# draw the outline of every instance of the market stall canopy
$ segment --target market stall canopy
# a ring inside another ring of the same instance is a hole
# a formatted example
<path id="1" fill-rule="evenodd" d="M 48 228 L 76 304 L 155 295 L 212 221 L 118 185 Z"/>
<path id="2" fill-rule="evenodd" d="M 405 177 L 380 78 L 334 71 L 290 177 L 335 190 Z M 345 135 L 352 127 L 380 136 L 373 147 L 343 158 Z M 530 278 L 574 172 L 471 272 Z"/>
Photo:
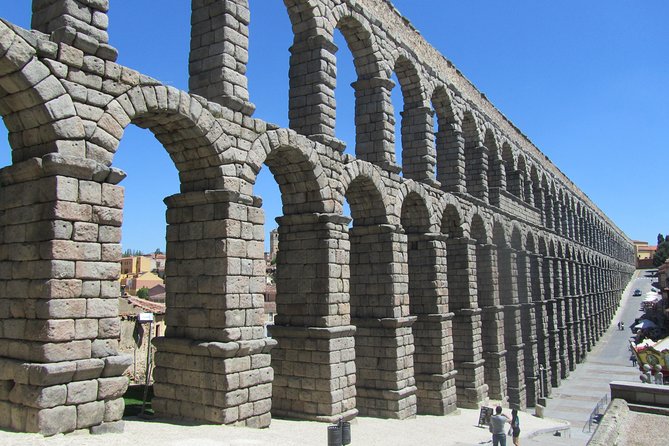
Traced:
<path id="1" fill-rule="evenodd" d="M 637 324 L 633 326 L 633 328 L 640 329 L 647 329 L 657 327 L 655 323 L 651 321 L 646 319 L 641 319 Z"/>
<path id="2" fill-rule="evenodd" d="M 656 351 L 661 352 L 665 350 L 669 350 L 669 337 L 668 337 L 659 341 L 653 345 L 653 347 Z"/>

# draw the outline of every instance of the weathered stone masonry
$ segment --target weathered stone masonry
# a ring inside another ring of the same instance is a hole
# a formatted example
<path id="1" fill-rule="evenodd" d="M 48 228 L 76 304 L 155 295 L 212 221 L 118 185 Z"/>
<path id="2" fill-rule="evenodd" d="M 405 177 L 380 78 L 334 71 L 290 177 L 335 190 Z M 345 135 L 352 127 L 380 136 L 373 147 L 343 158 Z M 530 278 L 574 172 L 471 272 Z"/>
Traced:
<path id="1" fill-rule="evenodd" d="M 290 59 L 290 129 L 283 129 L 250 117 L 254 110 L 245 75 L 250 17 L 247 0 L 193 0 L 189 94 L 115 63 L 117 51 L 107 43 L 107 0 L 33 0 L 33 31 L 0 21 L 0 113 L 9 132 L 13 164 L 0 170 L 0 422 L 4 428 L 49 434 L 85 428 L 100 432 L 122 429 L 124 376 L 131 359 L 118 353 L 119 321 L 117 304 L 124 173 L 113 166 L 113 157 L 127 125 L 151 129 L 179 169 L 180 193 L 167 198 L 167 333 L 157 340 L 154 410 L 163 417 L 267 427 L 272 414 L 327 421 L 364 415 L 399 419 L 421 414 L 448 414 L 457 407 L 476 407 L 491 397 L 522 409 L 552 391 L 586 355 L 607 327 L 634 268 L 631 241 L 385 0 L 285 0 L 295 36 Z M 280 187 L 284 213 L 279 219 L 280 252 L 277 261 L 277 314 L 271 338 L 263 337 L 263 211 L 253 186 L 261 167 L 269 168 Z M 334 135 L 337 49 L 332 40 L 335 27 L 344 34 L 356 66 L 356 158 L 343 154 L 344 144 Z M 402 167 L 396 164 L 392 88 L 402 90 Z M 541 390 L 540 367 L 546 370 L 545 388 Z M 341 212 L 347 201 L 352 215 Z M 400 86 L 389 79 L 396 72 Z"/>

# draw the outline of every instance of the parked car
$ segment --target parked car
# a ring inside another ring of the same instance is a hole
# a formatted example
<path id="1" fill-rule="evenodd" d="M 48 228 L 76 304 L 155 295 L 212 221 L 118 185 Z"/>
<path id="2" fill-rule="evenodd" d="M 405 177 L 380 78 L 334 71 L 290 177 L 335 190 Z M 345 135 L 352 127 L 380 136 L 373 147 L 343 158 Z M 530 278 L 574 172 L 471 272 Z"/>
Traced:
<path id="1" fill-rule="evenodd" d="M 641 296 L 642 294 L 642 293 L 640 289 L 635 289 L 633 293 L 633 296 L 638 297 L 636 296 Z"/>

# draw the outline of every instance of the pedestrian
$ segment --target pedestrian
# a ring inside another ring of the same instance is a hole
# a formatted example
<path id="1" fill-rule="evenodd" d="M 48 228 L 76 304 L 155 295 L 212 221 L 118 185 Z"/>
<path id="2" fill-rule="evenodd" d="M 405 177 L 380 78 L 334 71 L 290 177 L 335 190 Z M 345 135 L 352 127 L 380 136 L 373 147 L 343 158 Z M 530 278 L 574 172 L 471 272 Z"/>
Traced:
<path id="1" fill-rule="evenodd" d="M 625 327 L 624 329 L 624 322 L 621 321 L 620 324 L 620 330 L 623 331 L 624 331 Z"/>
<path id="2" fill-rule="evenodd" d="M 633 367 L 636 367 L 637 363 L 636 355 L 633 352 L 630 357 L 631 362 L 632 362 Z"/>
<path id="3" fill-rule="evenodd" d="M 510 421 L 507 415 L 503 414 L 501 406 L 497 406 L 495 410 L 496 414 L 491 417 L 490 422 L 489 430 L 492 434 L 492 438 L 493 446 L 506 446 L 506 441 L 505 424 Z"/>
<path id="4" fill-rule="evenodd" d="M 512 409 L 512 416 L 510 424 L 511 426 L 512 439 L 515 446 L 520 446 L 519 436 L 520 434 L 520 429 L 518 413 L 517 409 Z"/>
<path id="5" fill-rule="evenodd" d="M 617 323 L 617 327 L 620 332 L 621 329 L 621 323 L 619 320 Z"/>

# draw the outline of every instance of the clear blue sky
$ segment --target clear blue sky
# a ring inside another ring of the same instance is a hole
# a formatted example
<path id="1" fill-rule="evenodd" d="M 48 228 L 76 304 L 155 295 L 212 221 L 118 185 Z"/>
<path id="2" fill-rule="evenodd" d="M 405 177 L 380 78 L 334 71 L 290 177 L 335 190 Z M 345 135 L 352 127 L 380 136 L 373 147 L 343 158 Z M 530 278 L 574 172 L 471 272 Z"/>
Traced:
<path id="1" fill-rule="evenodd" d="M 517 0 L 511 3 L 491 0 L 395 0 L 395 5 L 434 46 L 451 61 L 630 237 L 655 243 L 657 232 L 669 233 L 669 189 L 667 182 L 669 103 L 669 2 L 658 0 L 635 2 L 628 0 L 560 1 Z M 189 0 L 162 0 L 159 14 L 154 0 L 123 1 L 110 0 L 110 43 L 119 49 L 119 62 L 181 89 L 187 90 L 190 7 Z M 149 131 L 129 126 L 113 163 L 127 172 L 123 248 L 151 251 L 164 247 L 164 196 L 179 192 L 177 174 L 165 152 Z M 248 70 L 251 101 L 257 105 L 255 116 L 287 127 L 288 65 L 292 33 L 282 0 L 251 0 L 250 60 Z M 337 137 L 349 142 L 349 152 L 353 149 L 353 68 L 343 40 L 338 35 Z M 262 196 L 270 230 L 281 207 L 277 187 L 267 169 L 262 170 L 255 193 Z M 0 17 L 29 28 L 30 1 L 1 1 Z M 9 164 L 9 150 L 4 125 L 0 131 L 0 166 Z M 401 110 L 401 96 L 396 87 L 392 98 L 396 111 Z"/>

